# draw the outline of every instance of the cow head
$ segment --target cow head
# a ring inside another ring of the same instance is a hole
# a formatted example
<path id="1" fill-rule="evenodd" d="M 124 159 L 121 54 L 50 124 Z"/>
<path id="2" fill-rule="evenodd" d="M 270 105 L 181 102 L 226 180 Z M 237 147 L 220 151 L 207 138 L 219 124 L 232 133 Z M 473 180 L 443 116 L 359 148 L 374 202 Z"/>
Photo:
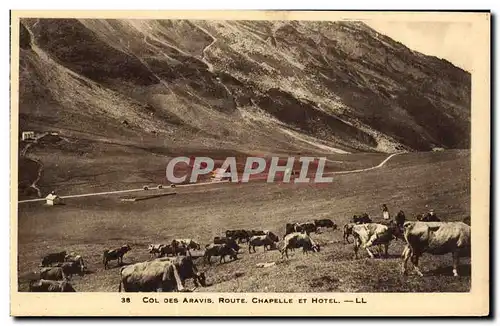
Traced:
<path id="1" fill-rule="evenodd" d="M 320 252 L 320 245 L 318 244 L 314 244 L 312 247 L 313 252 Z"/>
<path id="2" fill-rule="evenodd" d="M 279 241 L 279 237 L 275 234 L 272 232 L 268 231 L 267 234 L 269 237 L 273 242 L 277 242 Z"/>

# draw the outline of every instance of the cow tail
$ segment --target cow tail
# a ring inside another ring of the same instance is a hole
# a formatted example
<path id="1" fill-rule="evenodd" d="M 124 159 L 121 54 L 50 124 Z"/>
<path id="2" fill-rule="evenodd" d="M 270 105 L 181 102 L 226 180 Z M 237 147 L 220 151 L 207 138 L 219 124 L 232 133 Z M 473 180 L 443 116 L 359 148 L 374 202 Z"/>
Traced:
<path id="1" fill-rule="evenodd" d="M 122 286 L 123 284 L 123 288 L 125 291 L 125 287 L 123 283 L 123 271 L 125 268 L 126 267 L 121 267 L 120 270 L 120 279 L 118 292 L 122 292 Z"/>

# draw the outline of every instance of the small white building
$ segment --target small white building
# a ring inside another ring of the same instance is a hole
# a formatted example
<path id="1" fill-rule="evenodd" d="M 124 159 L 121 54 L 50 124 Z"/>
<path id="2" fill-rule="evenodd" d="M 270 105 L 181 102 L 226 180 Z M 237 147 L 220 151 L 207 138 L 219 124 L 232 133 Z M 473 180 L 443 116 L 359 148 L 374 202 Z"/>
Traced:
<path id="1" fill-rule="evenodd" d="M 46 204 L 51 206 L 61 204 L 62 202 L 62 200 L 58 195 L 51 193 L 50 194 L 46 196 Z"/>
<path id="2" fill-rule="evenodd" d="M 35 132 L 33 131 L 23 131 L 21 136 L 23 141 L 28 140 L 34 140 L 35 138 Z"/>

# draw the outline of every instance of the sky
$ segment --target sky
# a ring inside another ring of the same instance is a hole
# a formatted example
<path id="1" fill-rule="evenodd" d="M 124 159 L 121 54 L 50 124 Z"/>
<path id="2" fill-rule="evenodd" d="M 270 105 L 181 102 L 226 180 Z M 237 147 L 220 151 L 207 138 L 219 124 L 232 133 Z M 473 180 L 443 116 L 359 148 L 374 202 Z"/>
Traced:
<path id="1" fill-rule="evenodd" d="M 390 21 L 365 21 L 366 24 L 381 33 L 395 40 L 400 42 L 409 48 L 427 55 L 431 55 L 448 60 L 452 64 L 470 72 L 472 69 L 473 60 L 472 52 L 474 47 L 469 44 L 474 38 L 472 26 L 470 23 L 458 22 L 412 22 Z"/>

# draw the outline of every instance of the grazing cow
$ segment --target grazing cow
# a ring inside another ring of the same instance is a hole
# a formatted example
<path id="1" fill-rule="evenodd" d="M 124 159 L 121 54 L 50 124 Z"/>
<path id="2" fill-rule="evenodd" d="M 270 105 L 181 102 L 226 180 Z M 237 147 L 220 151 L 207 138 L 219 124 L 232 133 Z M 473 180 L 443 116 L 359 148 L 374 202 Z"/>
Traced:
<path id="1" fill-rule="evenodd" d="M 319 220 L 315 219 L 314 222 L 315 226 L 318 227 L 322 227 L 331 228 L 335 230 L 337 227 L 337 225 L 330 219 L 321 219 Z"/>
<path id="2" fill-rule="evenodd" d="M 155 260 L 138 263 L 131 265 L 125 266 L 120 269 L 120 281 L 118 293 L 122 291 L 126 292 L 172 292 L 176 290 L 183 291 L 184 287 L 181 280 L 178 269 L 174 263 L 168 259 L 155 259 Z"/>
<path id="3" fill-rule="evenodd" d="M 58 281 L 41 279 L 36 281 L 31 281 L 29 285 L 29 291 L 32 292 L 76 292 L 72 285 L 66 281 Z"/>
<path id="4" fill-rule="evenodd" d="M 363 246 L 369 254 L 370 258 L 374 258 L 373 254 L 369 248 L 375 245 L 384 245 L 385 253 L 385 257 L 389 256 L 388 255 L 388 247 L 390 243 L 394 237 L 394 229 L 392 229 L 386 225 L 375 223 L 368 223 L 364 224 L 358 224 L 352 226 L 352 234 L 355 240 L 354 245 L 355 259 L 359 258 L 358 257 L 358 251 L 360 246 Z"/>
<path id="5" fill-rule="evenodd" d="M 61 263 L 65 261 L 65 256 L 66 258 L 67 252 L 65 251 L 60 251 L 62 252 L 52 253 L 48 254 L 42 258 L 42 261 L 40 265 L 42 267 L 47 267 L 52 265 L 53 264 L 57 263 Z"/>
<path id="6" fill-rule="evenodd" d="M 86 268 L 85 267 L 80 261 L 66 261 L 68 262 L 60 263 L 56 267 L 61 267 L 65 275 L 69 278 L 73 275 L 78 274 L 76 275 L 84 276 Z"/>
<path id="7" fill-rule="evenodd" d="M 160 250 L 158 257 L 172 256 L 183 255 L 181 256 L 186 256 L 187 255 L 189 251 L 186 245 L 180 245 L 176 248 L 175 248 L 170 244 L 161 247 Z"/>
<path id="8" fill-rule="evenodd" d="M 76 254 L 72 252 L 65 257 L 65 262 L 71 262 L 75 263 L 81 267 L 82 271 L 85 271 L 87 268 L 85 264 L 81 255 Z"/>
<path id="9" fill-rule="evenodd" d="M 240 243 L 244 241 L 248 242 L 249 238 L 251 237 L 247 230 L 227 230 L 225 233 L 227 238 L 232 238 L 239 242 Z"/>
<path id="10" fill-rule="evenodd" d="M 298 232 L 294 232 L 285 236 L 283 240 L 283 244 L 280 250 L 282 259 L 284 254 L 288 259 L 288 250 L 296 248 L 303 248 L 303 254 L 305 254 L 309 251 L 318 252 L 320 251 L 320 246 L 313 241 L 309 235 L 302 233 Z"/>
<path id="11" fill-rule="evenodd" d="M 155 257 L 161 253 L 162 249 L 165 245 L 163 244 L 149 244 L 148 248 L 148 252 L 150 253 L 151 258 L 154 257 Z"/>
<path id="12" fill-rule="evenodd" d="M 304 233 L 309 234 L 312 232 L 317 232 L 317 226 L 312 222 L 306 222 L 304 223 L 296 223 L 295 226 L 295 232 L 300 232 Z"/>
<path id="13" fill-rule="evenodd" d="M 198 250 L 202 249 L 201 248 L 200 244 L 192 239 L 174 239 L 171 244 L 173 247 L 177 249 L 178 247 L 185 246 L 189 249 Z"/>
<path id="14" fill-rule="evenodd" d="M 418 266 L 419 257 L 424 253 L 429 253 L 435 255 L 442 255 L 451 253 L 453 258 L 453 275 L 458 276 L 457 270 L 460 257 L 470 257 L 471 245 L 471 231 L 470 226 L 462 222 L 425 222 L 409 221 L 404 223 L 404 236 L 407 244 L 402 254 L 403 261 L 402 266 L 402 273 L 407 274 L 407 263 L 410 258 L 417 274 L 423 276 Z"/>
<path id="15" fill-rule="evenodd" d="M 260 246 L 264 246 L 264 252 L 268 246 L 268 250 L 270 250 L 276 248 L 276 244 L 274 240 L 268 235 L 260 235 L 258 236 L 254 236 L 250 238 L 249 244 L 248 249 L 249 247 L 249 253 L 251 253 L 251 249 L 253 249 L 253 252 L 257 252 L 256 251 L 255 247 Z"/>
<path id="16" fill-rule="evenodd" d="M 119 248 L 111 250 L 105 250 L 103 253 L 103 260 L 104 268 L 107 269 L 109 261 L 116 260 L 118 261 L 118 265 L 121 265 L 123 262 L 123 256 L 132 249 L 131 248 L 128 244 Z"/>
<path id="17" fill-rule="evenodd" d="M 236 251 L 225 244 L 208 244 L 210 245 L 206 245 L 206 249 L 204 255 L 204 260 L 210 264 L 211 264 L 211 257 L 214 256 L 219 256 L 220 258 L 219 264 L 220 263 L 225 262 L 225 256 L 230 256 L 231 259 L 236 260 L 237 258 L 237 253 Z"/>
<path id="18" fill-rule="evenodd" d="M 225 244 L 229 247 L 233 249 L 237 252 L 240 250 L 240 246 L 237 243 L 233 238 L 223 237 L 215 237 L 213 241 L 214 244 Z"/>
<path id="19" fill-rule="evenodd" d="M 372 223 L 372 221 L 368 215 L 369 214 L 365 213 L 361 215 L 354 215 L 352 219 L 351 218 L 351 223 L 359 224 Z"/>

